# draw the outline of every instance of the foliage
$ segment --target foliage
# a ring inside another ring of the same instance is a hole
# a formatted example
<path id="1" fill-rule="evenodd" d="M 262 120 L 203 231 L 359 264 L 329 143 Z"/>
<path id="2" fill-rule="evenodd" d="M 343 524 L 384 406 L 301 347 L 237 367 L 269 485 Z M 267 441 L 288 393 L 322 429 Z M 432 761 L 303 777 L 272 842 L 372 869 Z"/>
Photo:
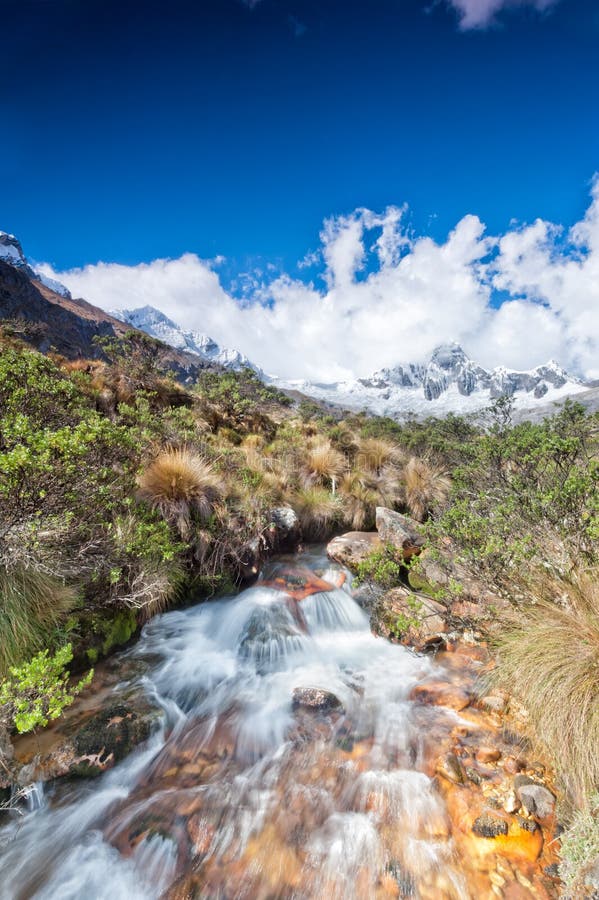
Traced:
<path id="1" fill-rule="evenodd" d="M 371 581 L 386 589 L 394 587 L 401 583 L 405 568 L 396 548 L 391 544 L 387 544 L 371 552 L 357 567 L 356 584 Z"/>
<path id="2" fill-rule="evenodd" d="M 409 595 L 406 599 L 406 604 L 410 612 L 400 613 L 396 618 L 390 629 L 392 635 L 401 641 L 411 631 L 420 627 L 421 621 L 422 603 L 415 595 Z"/>
<path id="3" fill-rule="evenodd" d="M 92 681 L 93 669 L 75 685 L 69 687 L 68 682 L 69 674 L 65 667 L 72 661 L 72 646 L 67 644 L 50 657 L 48 650 L 41 651 L 28 662 L 18 666 L 12 666 L 7 677 L 0 685 L 0 712 L 1 718 L 13 725 L 19 733 L 29 732 L 40 726 L 45 726 L 52 720 L 58 718 L 64 709 L 72 703 L 76 695 Z"/>
<path id="4" fill-rule="evenodd" d="M 584 886 L 579 883 L 584 870 L 588 865 L 592 865 L 599 857 L 599 793 L 595 793 L 589 799 L 588 806 L 575 811 L 571 821 L 561 836 L 561 860 L 559 870 L 566 889 L 566 895 L 572 897 L 579 895 L 584 896 Z"/>

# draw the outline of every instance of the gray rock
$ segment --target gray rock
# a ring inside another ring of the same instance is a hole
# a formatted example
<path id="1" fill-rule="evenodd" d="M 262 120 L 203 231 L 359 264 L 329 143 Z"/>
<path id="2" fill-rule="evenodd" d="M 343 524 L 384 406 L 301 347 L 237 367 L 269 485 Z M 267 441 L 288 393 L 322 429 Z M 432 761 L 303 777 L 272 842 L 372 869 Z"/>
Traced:
<path id="1" fill-rule="evenodd" d="M 516 788 L 517 794 L 525 810 L 530 814 L 542 819 L 547 818 L 554 814 L 556 799 L 553 794 L 545 787 L 538 784 L 533 783 L 531 784 L 524 784 Z"/>
<path id="2" fill-rule="evenodd" d="M 301 529 L 299 519 L 294 510 L 290 507 L 278 507 L 270 510 L 270 520 L 275 529 L 274 542 L 274 549 L 278 552 L 292 552 L 296 550 L 301 540 Z"/>
<path id="3" fill-rule="evenodd" d="M 340 711 L 343 709 L 341 702 L 335 694 L 326 690 L 313 687 L 315 688 L 297 688 L 293 691 L 292 702 L 293 710 L 304 709 L 315 711 L 329 711 L 333 710 Z"/>
<path id="4" fill-rule="evenodd" d="M 333 539 L 327 546 L 327 554 L 330 558 L 355 572 L 358 565 L 366 559 L 369 554 L 381 547 L 381 541 L 377 532 L 349 532 Z"/>
<path id="5" fill-rule="evenodd" d="M 420 553 L 424 545 L 424 539 L 418 529 L 417 523 L 411 518 L 384 507 L 376 507 L 376 525 L 378 533 L 382 542 L 391 544 L 403 553 L 403 558 L 407 560 Z"/>

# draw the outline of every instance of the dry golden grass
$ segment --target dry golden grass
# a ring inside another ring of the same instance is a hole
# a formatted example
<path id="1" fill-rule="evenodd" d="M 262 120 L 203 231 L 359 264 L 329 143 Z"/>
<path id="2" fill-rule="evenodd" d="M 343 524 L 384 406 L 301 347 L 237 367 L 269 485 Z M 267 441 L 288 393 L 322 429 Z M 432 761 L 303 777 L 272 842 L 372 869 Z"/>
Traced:
<path id="1" fill-rule="evenodd" d="M 318 440 L 311 444 L 307 450 L 304 465 L 307 484 L 331 484 L 334 492 L 337 481 L 346 468 L 346 460 L 342 453 L 333 447 L 329 440 Z"/>
<path id="2" fill-rule="evenodd" d="M 5 673 L 10 665 L 18 664 L 28 657 L 48 646 L 54 633 L 77 601 L 77 593 L 54 576 L 30 567 L 18 565 L 11 569 L 0 567 L 0 678 Z"/>
<path id="3" fill-rule="evenodd" d="M 359 468 L 376 475 L 380 475 L 385 467 L 397 464 L 401 461 L 399 450 L 395 445 L 388 441 L 378 438 L 368 438 L 360 441 L 356 461 Z"/>
<path id="4" fill-rule="evenodd" d="M 222 480 L 208 461 L 186 449 L 169 449 L 159 454 L 138 479 L 138 497 L 160 512 L 163 517 L 177 527 L 182 537 L 188 537 L 192 518 L 205 522 L 210 516 L 218 500 L 223 496 L 225 489 Z"/>
<path id="5" fill-rule="evenodd" d="M 413 517 L 417 520 L 422 522 L 427 518 L 435 506 L 444 502 L 448 495 L 451 484 L 449 477 L 442 470 L 423 459 L 411 456 L 404 468 L 402 477 L 405 503 Z"/>
<path id="6" fill-rule="evenodd" d="M 316 486 L 299 490 L 291 500 L 291 505 L 298 515 L 304 537 L 308 540 L 317 540 L 328 536 L 334 525 L 341 520 L 342 510 L 340 498 L 332 494 L 325 488 Z"/>
<path id="7" fill-rule="evenodd" d="M 367 485 L 359 473 L 352 472 L 343 477 L 339 485 L 339 493 L 343 500 L 344 519 L 353 531 L 360 531 L 374 527 L 376 515 L 376 508 L 381 502 L 379 493 Z"/>
<path id="8" fill-rule="evenodd" d="M 541 601 L 527 607 L 518 619 L 506 625 L 497 639 L 498 664 L 496 675 L 523 704 L 529 713 L 533 738 L 541 741 L 553 756 L 570 797 L 578 804 L 584 802 L 599 786 L 599 613 L 599 592 L 598 571 L 575 575 L 567 582 L 555 583 L 543 575 L 536 586 Z"/>

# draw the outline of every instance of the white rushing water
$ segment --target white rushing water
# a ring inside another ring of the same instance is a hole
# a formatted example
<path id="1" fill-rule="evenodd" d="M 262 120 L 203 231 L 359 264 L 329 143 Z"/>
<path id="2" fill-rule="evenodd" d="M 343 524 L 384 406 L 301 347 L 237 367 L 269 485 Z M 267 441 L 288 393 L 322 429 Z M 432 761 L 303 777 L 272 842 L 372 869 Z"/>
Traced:
<path id="1" fill-rule="evenodd" d="M 413 686 L 434 674 L 434 662 L 371 635 L 367 616 L 345 589 L 332 588 L 296 601 L 287 592 L 260 583 L 235 597 L 165 614 L 149 623 L 132 654 L 150 663 L 138 687 L 158 700 L 164 711 L 163 725 L 144 746 L 99 779 L 74 783 L 45 799 L 38 786 L 30 795 L 29 811 L 15 815 L 0 832 L 0 897 L 9 900 L 148 900 L 166 895 L 170 885 L 192 873 L 202 888 L 197 897 L 373 897 L 382 876 L 395 878 L 402 896 L 419 897 L 421 884 L 428 886 L 424 896 L 467 896 L 454 870 L 443 804 L 421 767 L 424 713 L 408 699 Z M 294 690 L 315 687 L 334 694 L 342 706 L 325 712 L 293 708 Z M 334 584 L 340 571 L 323 571 L 324 558 L 308 555 L 300 559 Z M 445 887 L 434 892 L 435 879 L 442 876 Z"/>

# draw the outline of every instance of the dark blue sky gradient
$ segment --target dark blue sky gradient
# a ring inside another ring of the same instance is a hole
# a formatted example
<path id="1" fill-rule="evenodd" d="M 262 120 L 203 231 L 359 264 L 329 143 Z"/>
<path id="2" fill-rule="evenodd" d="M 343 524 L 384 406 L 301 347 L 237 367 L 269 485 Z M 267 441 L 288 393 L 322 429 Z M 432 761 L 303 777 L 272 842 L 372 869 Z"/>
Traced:
<path id="1" fill-rule="evenodd" d="M 252 11 L 238 0 L 203 2 L 178 0 L 0 0 L 0 52 L 4 82 L 0 92 L 0 228 L 18 233 L 30 257 L 64 268 L 102 259 L 130 263 L 192 251 L 206 257 L 224 253 L 242 268 L 258 256 L 288 268 L 317 244 L 322 218 L 361 206 L 377 209 L 407 201 L 414 230 L 442 238 L 464 213 L 478 213 L 493 233 L 506 229 L 511 219 L 530 220 L 538 215 L 567 224 L 579 218 L 587 204 L 589 180 L 599 167 L 599 16 L 595 0 L 562 0 L 547 16 L 523 9 L 503 14 L 500 25 L 483 32 L 459 32 L 455 14 L 442 2 L 431 4 L 426 0 L 263 0 Z"/>

